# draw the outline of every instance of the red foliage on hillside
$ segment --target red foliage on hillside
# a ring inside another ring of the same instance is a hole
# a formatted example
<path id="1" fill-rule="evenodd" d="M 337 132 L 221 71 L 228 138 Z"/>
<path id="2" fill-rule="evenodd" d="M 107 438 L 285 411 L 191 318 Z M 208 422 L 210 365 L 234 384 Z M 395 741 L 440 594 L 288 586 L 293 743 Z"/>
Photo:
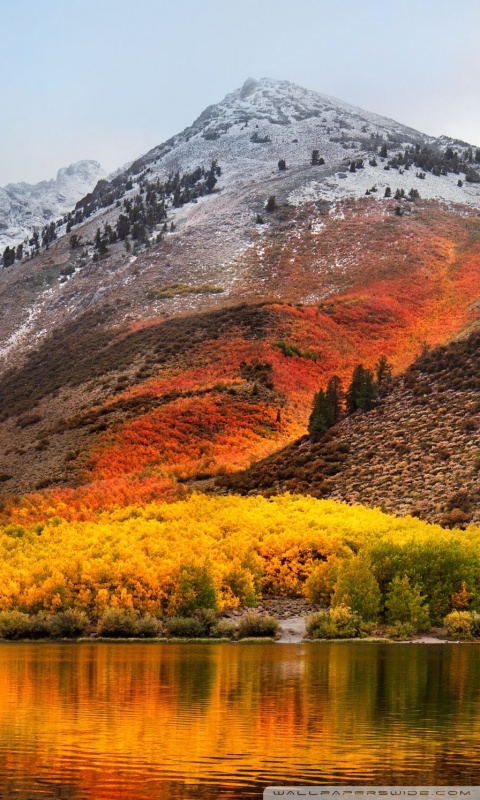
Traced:
<path id="1" fill-rule="evenodd" d="M 239 469 L 279 448 L 304 432 L 314 394 L 335 372 L 346 382 L 359 361 L 372 368 L 381 354 L 386 355 L 398 373 L 414 360 L 423 346 L 442 343 L 471 324 L 480 292 L 479 270 L 480 256 L 479 219 L 446 211 L 433 202 L 419 205 L 409 216 L 396 217 L 388 203 L 366 202 L 344 204 L 343 215 L 324 216 L 314 208 L 292 210 L 282 239 L 266 233 L 260 246 L 248 256 L 255 268 L 249 274 L 266 273 L 271 302 L 262 304 L 266 327 L 253 334 L 239 323 L 246 306 L 239 307 L 237 325 L 235 309 L 216 337 L 205 337 L 156 367 L 156 374 L 108 398 L 104 408 L 141 397 L 158 399 L 157 407 L 134 407 L 113 427 L 97 435 L 90 451 L 82 456 L 83 479 L 92 485 L 52 494 L 52 501 L 95 508 L 103 504 L 137 502 L 152 495 L 173 497 L 179 490 L 177 482 Z M 308 290 L 309 305 L 290 303 L 288 299 Z M 246 284 L 245 291 L 252 296 L 253 287 Z"/>

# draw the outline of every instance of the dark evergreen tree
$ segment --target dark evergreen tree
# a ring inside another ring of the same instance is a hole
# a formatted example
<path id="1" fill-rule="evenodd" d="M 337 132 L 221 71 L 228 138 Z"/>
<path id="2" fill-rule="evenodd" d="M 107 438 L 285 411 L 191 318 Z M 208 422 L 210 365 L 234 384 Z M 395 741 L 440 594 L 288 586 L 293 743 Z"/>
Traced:
<path id="1" fill-rule="evenodd" d="M 383 143 L 381 146 L 379 154 L 382 158 L 384 158 L 388 157 L 388 152 L 386 143 Z"/>
<path id="2" fill-rule="evenodd" d="M 106 235 L 101 233 L 100 228 L 97 228 L 94 245 L 96 251 L 98 256 L 103 256 L 108 252 L 108 248 L 107 244 L 108 240 L 108 234 Z"/>
<path id="3" fill-rule="evenodd" d="M 212 191 L 217 182 L 215 175 L 217 167 L 217 161 L 212 161 L 211 167 L 206 177 L 206 185 L 208 192 Z"/>
<path id="4" fill-rule="evenodd" d="M 285 171 L 287 168 L 285 159 L 280 159 L 278 162 L 278 169 L 281 171 Z"/>
<path id="5" fill-rule="evenodd" d="M 3 268 L 7 268 L 13 265 L 15 261 L 15 249 L 11 248 L 7 245 L 3 253 Z"/>
<path id="6" fill-rule="evenodd" d="M 375 372 L 377 389 L 380 394 L 385 393 L 391 387 L 393 378 L 392 377 L 392 372 L 393 368 L 391 363 L 389 363 L 385 355 L 382 354 L 378 360 L 375 367 Z"/>
<path id="7" fill-rule="evenodd" d="M 336 374 L 329 379 L 327 386 L 326 395 L 327 403 L 331 420 L 331 424 L 334 424 L 339 418 L 342 412 L 344 400 L 344 394 L 341 380 Z"/>
<path id="8" fill-rule="evenodd" d="M 319 150 L 315 149 L 312 152 L 311 161 L 311 165 L 318 165 L 319 163 Z"/>
<path id="9" fill-rule="evenodd" d="M 343 393 L 341 379 L 335 375 L 328 382 L 326 392 L 322 389 L 315 395 L 311 414 L 308 425 L 308 432 L 313 435 L 324 433 L 337 422 L 342 412 L 344 395 Z"/>
<path id="10" fill-rule="evenodd" d="M 268 199 L 265 208 L 267 212 L 273 212 L 276 208 L 276 198 L 274 195 L 270 195 Z"/>
<path id="11" fill-rule="evenodd" d="M 322 388 L 316 395 L 315 393 L 312 411 L 308 423 L 308 432 L 312 435 L 324 433 L 331 427 L 330 417 L 327 398 L 325 392 Z"/>
<path id="12" fill-rule="evenodd" d="M 119 239 L 123 241 L 129 235 L 130 231 L 130 224 L 128 216 L 124 214 L 120 214 L 117 221 L 116 226 L 117 234 Z"/>
<path id="13" fill-rule="evenodd" d="M 350 414 L 359 409 L 363 411 L 368 411 L 374 406 L 377 394 L 377 390 L 373 374 L 371 370 L 365 368 L 360 364 L 355 369 L 352 377 L 352 381 L 346 393 L 346 400 L 347 410 Z"/>

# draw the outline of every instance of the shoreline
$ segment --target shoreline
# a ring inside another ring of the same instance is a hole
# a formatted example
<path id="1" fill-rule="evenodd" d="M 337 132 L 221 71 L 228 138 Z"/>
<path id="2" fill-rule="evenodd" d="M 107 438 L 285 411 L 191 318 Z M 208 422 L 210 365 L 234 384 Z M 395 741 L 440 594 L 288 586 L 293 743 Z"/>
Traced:
<path id="1" fill-rule="evenodd" d="M 270 637 L 251 637 L 235 640 L 224 638 L 213 638 L 203 637 L 199 638 L 161 637 L 150 638 L 132 637 L 80 637 L 76 639 L 61 638 L 55 639 L 0 639 L 0 645 L 25 644 L 43 645 L 48 644 L 67 644 L 71 645 L 86 644 L 135 644 L 180 645 L 189 644 L 193 645 L 242 644 L 249 644 L 260 645 L 265 644 L 296 645 L 343 644 L 420 644 L 424 645 L 451 644 L 463 644 L 476 645 L 480 644 L 480 640 L 456 639 L 439 638 L 425 635 L 414 639 L 403 640 L 384 637 L 377 637 L 322 639 L 302 639 L 294 641 L 287 641 Z"/>

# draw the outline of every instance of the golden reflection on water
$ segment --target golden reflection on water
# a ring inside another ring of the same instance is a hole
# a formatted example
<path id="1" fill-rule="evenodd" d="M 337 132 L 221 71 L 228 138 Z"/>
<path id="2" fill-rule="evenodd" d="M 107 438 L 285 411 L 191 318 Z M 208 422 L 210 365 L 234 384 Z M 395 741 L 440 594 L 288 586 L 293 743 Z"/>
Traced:
<path id="1" fill-rule="evenodd" d="M 237 645 L 88 644 L 12 644 L 0 646 L 0 797 L 43 798 L 146 800 L 261 797 L 261 788 L 275 783 L 480 784 L 480 648 L 466 645 L 381 645 L 375 644 Z"/>

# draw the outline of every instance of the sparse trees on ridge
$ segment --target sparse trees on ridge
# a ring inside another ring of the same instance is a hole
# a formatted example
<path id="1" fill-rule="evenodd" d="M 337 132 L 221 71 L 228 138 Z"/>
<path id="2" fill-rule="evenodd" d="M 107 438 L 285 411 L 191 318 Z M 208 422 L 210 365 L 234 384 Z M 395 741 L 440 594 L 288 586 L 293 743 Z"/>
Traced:
<path id="1" fill-rule="evenodd" d="M 346 393 L 344 393 L 341 380 L 336 374 L 329 379 L 326 389 L 321 389 L 315 394 L 308 424 L 308 431 L 311 436 L 320 435 L 336 424 L 345 411 L 350 414 L 358 410 L 368 411 L 374 407 L 378 397 L 384 396 L 393 386 L 392 367 L 385 355 L 381 355 L 375 366 L 375 373 L 361 364 L 357 365 L 353 373 L 351 381 Z"/>
<path id="2" fill-rule="evenodd" d="M 308 433 L 313 434 L 324 433 L 337 422 L 342 412 L 344 396 L 341 380 L 338 376 L 334 375 L 328 382 L 326 390 L 320 389 L 314 398 L 313 406 L 308 425 Z"/>
<path id="3" fill-rule="evenodd" d="M 372 371 L 359 364 L 354 370 L 351 383 L 346 393 L 346 407 L 348 412 L 352 413 L 357 410 L 368 411 L 374 406 L 377 395 L 377 386 Z"/>

